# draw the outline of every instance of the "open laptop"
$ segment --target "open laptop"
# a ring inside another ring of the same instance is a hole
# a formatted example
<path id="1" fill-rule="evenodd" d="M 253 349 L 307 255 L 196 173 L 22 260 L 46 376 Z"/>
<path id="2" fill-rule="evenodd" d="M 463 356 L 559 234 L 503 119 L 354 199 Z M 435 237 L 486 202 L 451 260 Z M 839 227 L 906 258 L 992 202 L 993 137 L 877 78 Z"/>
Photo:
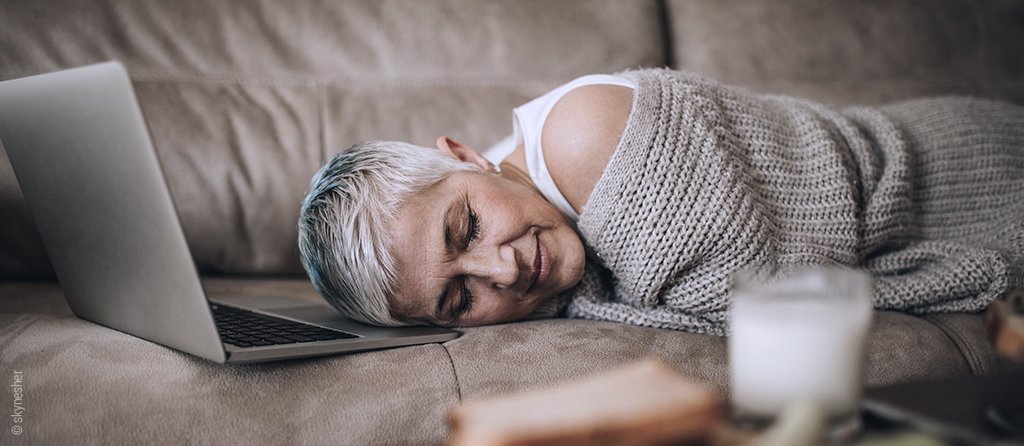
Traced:
<path id="1" fill-rule="evenodd" d="M 118 61 L 0 82 L 0 136 L 69 305 L 76 316 L 178 350 L 221 363 L 251 362 L 343 353 L 450 340 L 458 337 L 458 332 L 436 327 L 379 328 L 347 319 L 326 304 L 318 305 L 293 297 L 233 296 L 206 298 L 126 70 Z"/>

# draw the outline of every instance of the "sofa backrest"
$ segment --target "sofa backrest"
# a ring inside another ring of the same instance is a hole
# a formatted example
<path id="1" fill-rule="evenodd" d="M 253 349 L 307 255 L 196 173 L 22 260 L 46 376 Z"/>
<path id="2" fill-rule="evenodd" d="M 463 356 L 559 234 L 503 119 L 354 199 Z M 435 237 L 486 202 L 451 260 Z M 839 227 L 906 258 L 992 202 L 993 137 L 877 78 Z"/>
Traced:
<path id="1" fill-rule="evenodd" d="M 311 175 L 328 157 L 356 142 L 369 139 L 399 139 L 426 146 L 443 133 L 481 149 L 511 132 L 511 108 L 579 75 L 650 66 L 674 66 L 763 92 L 794 94 L 837 104 L 878 102 L 928 94 L 953 93 L 974 94 L 1024 102 L 1024 0 L 878 0 L 851 2 L 844 0 L 527 0 L 505 1 L 457 0 L 180 0 L 6 0 L 0 18 L 0 80 L 115 59 L 128 67 L 194 257 L 202 273 L 284 275 L 302 275 L 295 242 L 297 212 Z M 5 154 L 0 150 L 0 279 L 46 278 L 53 275 Z"/>
<path id="2" fill-rule="evenodd" d="M 743 85 L 755 91 L 795 95 L 835 104 L 873 104 L 931 95 L 963 94 L 1004 99 L 1024 104 L 1024 0 L 794 0 L 772 1 L 742 0 L 668 0 L 672 61 L 677 67 L 695 71 L 726 83 Z"/>
<path id="3" fill-rule="evenodd" d="M 296 245 L 297 210 L 314 171 L 334 153 L 365 139 L 396 139 L 429 146 L 444 133 L 480 149 L 511 132 L 510 109 L 578 75 L 665 64 L 664 32 L 658 2 L 620 0 L 482 2 L 475 0 L 406 1 L 386 0 L 329 1 L 175 0 L 53 0 L 12 0 L 4 2 L 0 25 L 0 80 L 115 59 L 123 61 L 129 71 L 195 260 L 203 273 L 301 275 Z M 0 158 L 0 278 L 46 277 L 52 274 L 40 241 L 27 212 L 5 154 Z"/>

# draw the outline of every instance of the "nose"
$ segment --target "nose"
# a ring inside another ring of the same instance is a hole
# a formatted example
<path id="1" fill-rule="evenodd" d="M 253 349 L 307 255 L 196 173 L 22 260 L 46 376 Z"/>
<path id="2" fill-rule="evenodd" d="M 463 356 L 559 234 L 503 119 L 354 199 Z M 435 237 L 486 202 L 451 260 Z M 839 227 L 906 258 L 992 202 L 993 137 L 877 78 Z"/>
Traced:
<path id="1" fill-rule="evenodd" d="M 493 249 L 485 249 L 480 247 L 466 254 L 463 264 L 465 274 L 485 282 L 487 286 L 493 287 L 497 289 L 507 289 L 513 287 L 518 281 L 520 273 L 514 248 L 508 245 L 503 245 Z"/>

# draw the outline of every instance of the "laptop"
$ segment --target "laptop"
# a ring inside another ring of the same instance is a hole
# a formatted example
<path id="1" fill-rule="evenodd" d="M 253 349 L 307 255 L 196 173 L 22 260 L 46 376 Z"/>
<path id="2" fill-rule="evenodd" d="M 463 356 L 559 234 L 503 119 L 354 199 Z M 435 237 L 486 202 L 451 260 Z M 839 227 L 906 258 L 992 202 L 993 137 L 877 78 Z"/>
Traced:
<path id="1" fill-rule="evenodd" d="M 294 296 L 207 296 L 204 292 L 126 70 L 116 61 L 0 82 L 0 137 L 71 310 L 77 317 L 218 363 L 242 363 L 336 354 L 452 340 L 460 333 L 439 327 L 374 327 L 346 318 L 327 304 L 318 305 Z"/>

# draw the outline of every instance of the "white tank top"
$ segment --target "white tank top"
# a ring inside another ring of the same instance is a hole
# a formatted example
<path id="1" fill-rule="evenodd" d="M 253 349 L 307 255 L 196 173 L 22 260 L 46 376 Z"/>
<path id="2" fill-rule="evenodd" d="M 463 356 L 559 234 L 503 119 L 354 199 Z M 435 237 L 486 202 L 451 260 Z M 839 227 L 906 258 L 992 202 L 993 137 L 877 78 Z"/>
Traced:
<path id="1" fill-rule="evenodd" d="M 513 134 L 503 140 L 484 152 L 484 156 L 493 163 L 501 163 L 518 145 L 523 144 L 525 153 L 527 172 L 535 185 L 546 199 L 573 222 L 577 221 L 579 216 L 555 184 L 545 163 L 541 141 L 541 135 L 544 123 L 551 110 L 560 98 L 573 89 L 589 85 L 615 85 L 635 89 L 635 83 L 625 78 L 611 75 L 598 74 L 580 77 L 549 92 L 513 110 Z"/>

